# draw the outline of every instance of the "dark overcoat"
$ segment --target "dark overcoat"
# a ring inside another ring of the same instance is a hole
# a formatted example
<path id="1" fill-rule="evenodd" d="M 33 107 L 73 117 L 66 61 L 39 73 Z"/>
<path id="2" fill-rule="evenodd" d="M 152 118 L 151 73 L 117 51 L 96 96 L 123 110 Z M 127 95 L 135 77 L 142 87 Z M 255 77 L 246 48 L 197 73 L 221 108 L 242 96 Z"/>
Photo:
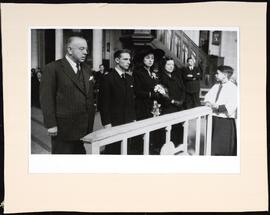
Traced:
<path id="1" fill-rule="evenodd" d="M 199 67 L 195 67 L 191 70 L 190 71 L 189 67 L 186 67 L 182 69 L 182 73 L 186 91 L 188 93 L 199 93 L 200 89 L 200 81 L 202 77 L 201 70 L 200 71 Z"/>
<path id="2" fill-rule="evenodd" d="M 136 100 L 135 98 L 136 110 L 136 115 L 138 120 L 149 118 L 153 116 L 151 112 L 153 107 L 153 99 L 154 91 L 154 87 L 159 83 L 158 79 L 152 78 L 144 67 L 141 67 L 133 72 L 135 90 Z M 149 93 L 151 93 L 151 97 L 150 98 Z"/>
<path id="3" fill-rule="evenodd" d="M 176 112 L 182 110 L 183 110 L 183 105 L 181 106 L 177 106 L 171 103 L 173 99 L 181 102 L 183 103 L 185 99 L 185 88 L 181 75 L 182 74 L 178 71 L 174 71 L 170 78 L 167 74 L 163 73 L 162 74 L 160 77 L 160 83 L 167 89 L 168 93 L 168 98 L 163 98 L 161 102 L 162 115 L 163 114 L 164 114 Z"/>
<path id="4" fill-rule="evenodd" d="M 46 128 L 50 128 L 56 126 L 58 127 L 58 138 L 67 141 L 78 140 L 93 130 L 94 114 L 95 114 L 93 100 L 93 76 L 91 70 L 86 63 L 81 63 L 81 71 L 83 75 L 83 80 L 81 83 L 68 62 L 65 58 L 51 63 L 45 66 L 40 87 L 40 98 L 41 106 L 44 118 L 44 123 Z"/>
<path id="5" fill-rule="evenodd" d="M 136 120 L 135 110 L 134 91 L 133 78 L 129 75 L 125 73 L 125 79 L 122 79 L 115 69 L 113 71 L 104 76 L 101 87 L 100 92 L 100 96 L 99 100 L 101 104 L 101 112 L 100 110 L 102 123 L 104 125 L 110 124 L 113 126 L 115 126 L 131 122 Z"/>
<path id="6" fill-rule="evenodd" d="M 174 71 L 171 75 L 171 77 L 164 73 L 163 72 L 160 78 L 160 83 L 167 89 L 168 93 L 168 97 L 163 97 L 161 104 L 161 110 L 162 114 L 167 114 L 183 110 L 184 108 L 183 102 L 185 101 L 185 96 L 186 96 L 184 84 L 182 79 L 181 74 L 179 71 Z M 183 128 L 181 123 L 177 123 L 179 124 L 175 124 L 172 126 L 171 135 L 171 140 L 177 147 L 183 140 Z M 182 103 L 182 105 L 177 106 L 174 104 L 172 104 L 172 100 L 178 101 Z M 164 139 L 165 133 L 165 132 L 164 132 L 163 137 Z"/>

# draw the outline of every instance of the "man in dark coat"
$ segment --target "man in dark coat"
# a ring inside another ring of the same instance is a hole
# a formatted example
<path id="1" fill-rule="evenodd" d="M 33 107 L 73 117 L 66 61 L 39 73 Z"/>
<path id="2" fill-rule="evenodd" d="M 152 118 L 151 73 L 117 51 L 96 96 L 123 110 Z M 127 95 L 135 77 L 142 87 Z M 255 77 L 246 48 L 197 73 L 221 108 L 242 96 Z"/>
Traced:
<path id="1" fill-rule="evenodd" d="M 130 58 L 131 58 L 129 50 L 120 50 L 115 52 L 114 57 L 116 65 L 113 71 L 104 76 L 103 82 L 101 86 L 100 92 L 101 112 L 100 110 L 102 123 L 105 128 L 116 126 L 135 121 L 136 118 L 135 113 L 135 107 L 133 87 L 133 79 L 130 75 L 126 73 L 128 71 L 130 64 Z M 120 143 L 118 142 L 106 146 L 104 154 L 120 154 Z M 128 153 L 130 150 L 128 146 Z"/>
<path id="2" fill-rule="evenodd" d="M 100 111 L 101 107 L 101 105 L 99 99 L 100 98 L 99 93 L 102 83 L 104 76 L 108 74 L 110 72 L 106 69 L 105 68 L 103 64 L 100 64 L 99 67 L 99 71 L 94 72 L 95 85 L 94 86 L 94 95 L 96 106 L 97 111 Z"/>
<path id="3" fill-rule="evenodd" d="M 52 138 L 52 154 L 85 154 L 86 152 L 82 142 L 80 138 L 91 132 L 93 128 L 94 116 L 93 93 L 93 77 L 92 72 L 85 62 L 87 54 L 87 44 L 86 40 L 80 37 L 72 37 L 68 39 L 67 46 L 67 52 L 64 58 L 51 63 L 45 66 L 40 87 L 40 96 L 41 106 L 43 114 L 45 127 L 48 129 L 48 133 Z"/>
<path id="4" fill-rule="evenodd" d="M 31 105 L 36 107 L 39 108 L 40 108 L 39 95 L 39 91 L 40 81 L 37 74 L 39 74 L 34 70 L 36 69 L 32 69 L 31 74 L 32 72 L 31 77 Z"/>
<path id="5" fill-rule="evenodd" d="M 200 90 L 200 81 L 202 76 L 200 68 L 194 66 L 194 62 L 192 58 L 188 58 L 187 61 L 188 65 L 187 67 L 183 69 L 183 73 L 182 73 L 186 91 L 185 105 L 185 109 L 188 109 L 200 106 L 200 100 L 199 96 Z"/>

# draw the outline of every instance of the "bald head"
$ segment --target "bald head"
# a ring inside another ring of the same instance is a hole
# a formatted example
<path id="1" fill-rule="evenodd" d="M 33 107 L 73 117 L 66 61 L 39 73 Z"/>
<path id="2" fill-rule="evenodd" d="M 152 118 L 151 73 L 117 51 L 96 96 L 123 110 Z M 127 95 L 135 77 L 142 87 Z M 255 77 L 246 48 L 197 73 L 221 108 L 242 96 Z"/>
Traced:
<path id="1" fill-rule="evenodd" d="M 76 36 L 72 36 L 74 37 L 70 37 L 67 42 L 67 53 L 72 60 L 76 63 L 80 63 L 85 61 L 88 52 L 88 48 L 86 40 L 84 38 Z"/>

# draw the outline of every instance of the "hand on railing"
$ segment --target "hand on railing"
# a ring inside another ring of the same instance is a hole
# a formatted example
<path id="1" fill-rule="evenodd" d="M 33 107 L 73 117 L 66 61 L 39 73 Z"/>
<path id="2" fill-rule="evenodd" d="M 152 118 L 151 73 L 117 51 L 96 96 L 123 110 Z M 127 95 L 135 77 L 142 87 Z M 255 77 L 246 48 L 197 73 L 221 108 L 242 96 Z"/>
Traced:
<path id="1" fill-rule="evenodd" d="M 182 107 L 183 103 L 183 101 L 176 100 L 172 100 L 174 101 L 173 104 L 177 107 Z"/>
<path id="2" fill-rule="evenodd" d="M 108 124 L 104 126 L 105 130 L 107 128 L 111 128 L 113 126 L 110 124 Z"/>
<path id="3" fill-rule="evenodd" d="M 47 132 L 48 130 L 48 135 L 51 136 L 57 136 L 58 131 L 58 127 L 56 126 L 54 127 L 48 128 Z"/>
<path id="4" fill-rule="evenodd" d="M 206 101 L 205 106 L 209 107 L 213 110 L 217 110 L 219 106 L 217 104 L 209 102 L 207 102 Z"/>

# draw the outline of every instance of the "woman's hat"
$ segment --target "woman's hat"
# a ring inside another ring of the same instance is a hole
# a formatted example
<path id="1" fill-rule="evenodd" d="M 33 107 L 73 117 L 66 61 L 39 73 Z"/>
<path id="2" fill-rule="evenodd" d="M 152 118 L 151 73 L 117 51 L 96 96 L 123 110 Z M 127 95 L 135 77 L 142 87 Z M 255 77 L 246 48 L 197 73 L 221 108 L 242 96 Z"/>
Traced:
<path id="1" fill-rule="evenodd" d="M 145 56 L 147 56 L 149 54 L 153 54 L 155 58 L 155 60 L 160 60 L 165 54 L 165 52 L 163 50 L 159 49 L 155 49 L 149 46 L 145 46 L 138 49 L 138 50 L 134 57 L 134 61 L 138 62 L 142 62 Z"/>

